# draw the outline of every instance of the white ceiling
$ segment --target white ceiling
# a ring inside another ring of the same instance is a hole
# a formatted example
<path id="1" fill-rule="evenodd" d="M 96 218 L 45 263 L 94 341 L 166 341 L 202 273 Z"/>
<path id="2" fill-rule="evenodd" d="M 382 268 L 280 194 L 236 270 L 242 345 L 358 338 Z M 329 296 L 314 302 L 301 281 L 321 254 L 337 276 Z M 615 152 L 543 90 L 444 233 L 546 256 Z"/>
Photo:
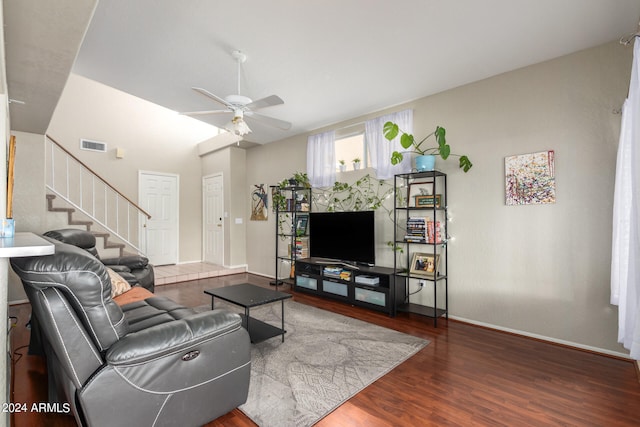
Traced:
<path id="1" fill-rule="evenodd" d="M 290 0 L 253 0 L 231 1 L 209 0 L 110 0 L 99 2 L 72 71 L 176 111 L 217 109 L 220 105 L 190 90 L 191 86 L 200 86 L 221 97 L 236 93 L 236 66 L 230 52 L 237 48 L 247 54 L 241 85 L 243 94 L 256 99 L 276 93 L 285 101 L 284 105 L 262 109 L 260 113 L 293 122 L 292 130 L 284 131 L 249 122 L 254 132 L 244 138 L 250 142 L 266 143 L 359 116 L 525 66 L 612 41 L 636 31 L 640 17 L 640 0 L 337 0 L 310 1 Z M 35 18 L 48 21 L 47 27 L 69 25 L 65 15 L 59 12 Z M 230 117 L 211 116 L 205 121 L 222 126 Z M 8 2 L 17 8 L 21 2 L 31 3 L 38 0 L 5 0 L 5 16 Z M 64 0 L 87 7 L 87 0 Z M 13 81 L 9 75 L 9 92 L 13 98 Z"/>

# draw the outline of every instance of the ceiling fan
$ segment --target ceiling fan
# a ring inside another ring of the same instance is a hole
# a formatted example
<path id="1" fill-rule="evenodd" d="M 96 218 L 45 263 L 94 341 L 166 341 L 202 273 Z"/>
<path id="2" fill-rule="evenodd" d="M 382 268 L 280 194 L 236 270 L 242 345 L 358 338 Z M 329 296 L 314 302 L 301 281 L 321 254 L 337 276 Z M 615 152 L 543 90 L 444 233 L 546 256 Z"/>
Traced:
<path id="1" fill-rule="evenodd" d="M 246 55 L 240 51 L 236 50 L 232 52 L 232 56 L 237 62 L 238 81 L 237 88 L 237 94 L 227 96 L 224 98 L 218 97 L 205 89 L 198 87 L 192 87 L 193 90 L 223 105 L 226 109 L 185 112 L 180 114 L 191 116 L 233 113 L 233 119 L 223 127 L 236 135 L 242 136 L 252 131 L 243 119 L 248 118 L 284 130 L 289 130 L 291 127 L 291 123 L 286 121 L 256 113 L 254 110 L 282 104 L 285 103 L 279 96 L 273 95 L 254 101 L 247 97 L 240 94 L 240 74 L 241 66 L 246 60 Z"/>

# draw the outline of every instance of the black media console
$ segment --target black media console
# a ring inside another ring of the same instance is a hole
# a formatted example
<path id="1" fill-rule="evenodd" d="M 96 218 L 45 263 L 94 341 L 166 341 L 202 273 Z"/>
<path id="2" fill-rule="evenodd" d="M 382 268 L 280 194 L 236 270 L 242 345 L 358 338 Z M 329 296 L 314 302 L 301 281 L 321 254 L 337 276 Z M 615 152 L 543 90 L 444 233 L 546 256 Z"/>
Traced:
<path id="1" fill-rule="evenodd" d="M 397 293 L 393 268 L 357 266 L 318 258 L 305 258 L 296 260 L 294 290 L 305 292 L 343 301 L 347 303 L 385 312 L 394 317 L 396 313 L 396 301 L 404 301 L 404 289 L 400 290 L 400 296 Z"/>

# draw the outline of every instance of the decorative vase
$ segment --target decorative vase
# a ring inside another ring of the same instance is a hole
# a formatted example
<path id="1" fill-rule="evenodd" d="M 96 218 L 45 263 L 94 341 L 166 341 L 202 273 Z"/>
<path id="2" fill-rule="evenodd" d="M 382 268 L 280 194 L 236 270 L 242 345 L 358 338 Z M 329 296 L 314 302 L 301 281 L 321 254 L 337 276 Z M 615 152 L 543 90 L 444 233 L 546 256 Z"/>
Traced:
<path id="1" fill-rule="evenodd" d="M 435 166 L 435 155 L 420 155 L 415 158 L 416 168 L 418 172 L 433 171 Z"/>

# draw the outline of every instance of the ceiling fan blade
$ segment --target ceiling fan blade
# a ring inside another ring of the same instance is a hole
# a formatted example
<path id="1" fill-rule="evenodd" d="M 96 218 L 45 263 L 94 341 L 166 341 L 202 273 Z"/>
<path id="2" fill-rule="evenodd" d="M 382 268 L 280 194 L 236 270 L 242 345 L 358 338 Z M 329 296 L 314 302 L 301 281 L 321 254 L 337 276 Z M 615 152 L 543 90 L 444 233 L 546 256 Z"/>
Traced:
<path id="1" fill-rule="evenodd" d="M 193 90 L 223 105 L 228 108 L 232 108 L 232 105 L 222 98 L 219 97 L 213 94 L 205 89 L 197 87 L 192 87 Z"/>
<path id="2" fill-rule="evenodd" d="M 244 116 L 269 125 L 275 127 L 279 128 L 283 130 L 288 130 L 291 128 L 292 124 L 289 122 L 271 117 L 266 116 L 256 113 L 252 111 L 248 111 L 244 113 Z"/>
<path id="3" fill-rule="evenodd" d="M 249 109 L 257 109 L 272 106 L 284 104 L 284 102 L 281 98 L 276 95 L 272 95 L 267 97 L 254 101 L 244 106 Z"/>
<path id="4" fill-rule="evenodd" d="M 195 116 L 213 114 L 231 113 L 234 111 L 230 110 L 205 110 L 207 111 L 203 111 L 183 112 L 179 113 L 180 115 Z"/>

